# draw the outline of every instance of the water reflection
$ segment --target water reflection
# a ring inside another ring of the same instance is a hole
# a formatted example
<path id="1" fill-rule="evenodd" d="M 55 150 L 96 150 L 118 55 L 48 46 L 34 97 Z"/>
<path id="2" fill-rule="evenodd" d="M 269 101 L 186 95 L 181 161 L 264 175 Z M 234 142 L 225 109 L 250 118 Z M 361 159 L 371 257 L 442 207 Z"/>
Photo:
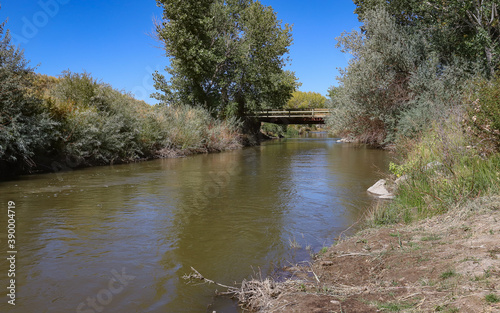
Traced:
<path id="1" fill-rule="evenodd" d="M 317 251 L 324 245 L 331 244 L 338 234 L 358 219 L 371 199 L 365 191 L 377 178 L 376 172 L 387 168 L 386 152 L 337 143 L 323 134 L 315 137 L 269 142 L 261 146 L 225 153 L 154 161 L 128 165 L 94 168 L 54 175 L 50 174 L 27 177 L 14 181 L 0 183 L 0 199 L 4 204 L 11 200 L 16 201 L 18 242 L 18 305 L 14 308 L 0 301 L 0 312 L 75 312 L 79 306 L 89 312 L 98 312 L 87 301 L 94 299 L 104 312 L 236 312 L 231 302 L 217 302 L 213 296 L 214 288 L 209 286 L 187 286 L 181 278 L 192 266 L 211 279 L 227 284 L 246 278 L 260 270 L 266 275 L 274 266 L 307 257 L 305 249 L 297 250 L 290 247 L 289 241 L 294 240 L 304 248 L 308 245 Z M 123 271 L 133 278 L 120 292 L 108 293 L 110 279 Z M 5 278 L 8 266 L 3 257 L 0 261 L 0 275 Z M 7 221 L 4 213 L 0 218 L 0 225 L 6 225 Z M 7 234 L 0 234 L 3 243 Z"/>

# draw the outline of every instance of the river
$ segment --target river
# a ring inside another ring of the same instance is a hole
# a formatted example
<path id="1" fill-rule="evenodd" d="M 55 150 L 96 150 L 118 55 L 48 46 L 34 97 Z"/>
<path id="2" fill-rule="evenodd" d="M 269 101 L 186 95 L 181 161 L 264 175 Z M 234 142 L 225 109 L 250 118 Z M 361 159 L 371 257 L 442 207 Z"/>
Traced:
<path id="1" fill-rule="evenodd" d="M 223 284 L 232 284 L 260 273 L 265 275 L 282 266 L 308 259 L 309 251 L 317 252 L 324 246 L 331 245 L 339 234 L 358 220 L 373 199 L 366 191 L 387 168 L 388 156 L 386 152 L 337 142 L 325 134 L 312 134 L 308 137 L 266 142 L 260 146 L 222 153 L 151 161 L 132 164 L 90 168 L 65 172 L 20 177 L 15 181 L 0 182 L 1 215 L 0 220 L 0 274 L 3 294 L 0 298 L 0 312 L 28 313 L 33 312 L 123 312 L 238 312 L 233 300 L 214 297 L 215 287 L 206 285 L 187 285 L 181 277 L 193 267 L 207 277 Z M 16 306 L 8 304 L 8 273 L 10 264 L 7 245 L 7 201 L 14 201 L 16 233 L 15 278 Z"/>

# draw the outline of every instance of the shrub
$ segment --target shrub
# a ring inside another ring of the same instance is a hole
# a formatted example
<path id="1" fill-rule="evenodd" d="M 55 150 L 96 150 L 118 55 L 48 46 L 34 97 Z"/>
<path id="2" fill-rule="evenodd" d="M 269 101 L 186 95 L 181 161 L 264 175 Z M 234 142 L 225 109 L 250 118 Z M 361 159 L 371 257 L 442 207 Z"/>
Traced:
<path id="1" fill-rule="evenodd" d="M 4 32 L 5 23 L 0 23 L 0 166 L 2 175 L 7 168 L 20 168 L 30 172 L 35 166 L 35 156 L 50 150 L 51 140 L 55 135 L 56 122 L 52 120 L 39 99 L 30 91 L 32 87 L 33 68 L 28 67 L 28 63 L 24 57 L 23 51 L 11 44 L 11 38 L 8 31 Z"/>
<path id="2" fill-rule="evenodd" d="M 149 106 L 143 102 L 135 100 L 129 95 L 115 90 L 109 85 L 98 82 L 87 73 L 78 74 L 65 71 L 61 76 L 57 83 L 53 88 L 49 99 L 47 99 L 48 106 L 60 123 L 59 149 L 61 154 L 80 159 L 87 164 L 106 164 L 134 160 L 148 154 L 148 143 L 144 141 L 141 135 L 142 127 L 142 119 Z"/>
<path id="3" fill-rule="evenodd" d="M 100 112 L 90 109 L 78 109 L 67 116 L 65 126 L 68 134 L 65 139 L 64 154 L 81 160 L 88 164 L 106 164 L 113 163 L 117 161 L 129 161 L 139 158 L 140 152 L 135 137 L 136 134 L 132 131 L 124 130 L 125 126 L 125 122 L 121 116 Z"/>
<path id="4" fill-rule="evenodd" d="M 285 137 L 287 132 L 287 125 L 283 125 L 271 123 L 262 123 L 261 127 L 261 131 L 266 135 L 272 137 Z"/>
<path id="5" fill-rule="evenodd" d="M 469 126 L 468 131 L 479 139 L 480 145 L 479 147 L 482 152 L 487 154 L 500 151 L 500 76 L 497 77 L 491 81 L 482 80 L 476 84 L 478 91 L 473 96 L 475 100 L 470 108 L 469 108 L 466 120 Z"/>
<path id="6" fill-rule="evenodd" d="M 486 158 L 479 155 L 477 150 L 473 147 L 476 143 L 475 138 L 466 134 L 461 120 L 462 116 L 458 111 L 444 123 L 440 124 L 434 123 L 432 129 L 424 133 L 421 137 L 408 151 L 404 151 L 405 156 L 401 165 L 393 164 L 390 169 L 398 176 L 405 176 L 405 180 L 399 184 L 396 198 L 391 204 L 376 208 L 370 219 L 377 224 L 393 223 L 402 221 L 406 222 L 442 213 L 459 206 L 479 196 L 486 196 L 500 192 L 500 179 L 498 175 L 500 171 L 500 154 L 493 154 Z"/>
<path id="7" fill-rule="evenodd" d="M 461 101 L 461 82 L 468 77 L 467 67 L 458 60 L 445 64 L 440 63 L 440 58 L 433 50 L 424 33 L 417 31 L 413 28 L 406 28 L 395 23 L 394 18 L 381 8 L 366 13 L 362 32 L 345 33 L 337 39 L 342 51 L 351 53 L 353 57 L 346 70 L 340 70 L 339 86 L 331 90 L 329 103 L 332 113 L 327 120 L 333 132 L 354 138 L 361 142 L 376 145 L 382 145 L 396 140 L 401 136 L 415 136 L 429 127 L 432 122 L 447 116 L 448 110 Z"/>
<path id="8" fill-rule="evenodd" d="M 161 106 L 156 106 L 151 119 L 151 125 L 157 130 L 153 132 L 159 135 L 155 136 L 162 147 L 168 149 L 197 151 L 201 152 L 220 151 L 237 148 L 241 146 L 238 130 L 241 124 L 234 118 L 230 118 L 224 121 L 219 120 L 215 118 L 207 111 L 200 107 L 178 106 L 173 107 Z"/>
<path id="9" fill-rule="evenodd" d="M 179 106 L 172 107 L 164 106 L 150 106 L 141 101 L 135 100 L 132 96 L 118 91 L 105 84 L 98 82 L 87 73 L 79 74 L 65 72 L 53 89 L 50 108 L 61 123 L 61 153 L 83 160 L 87 164 L 103 164 L 132 161 L 140 158 L 161 155 L 168 156 L 181 150 L 183 154 L 197 152 L 220 151 L 235 148 L 241 146 L 238 132 L 239 124 L 236 119 L 217 120 L 207 111 L 199 107 Z"/>
<path id="10" fill-rule="evenodd" d="M 24 58 L 23 52 L 11 45 L 9 33 L 3 33 L 4 23 L 1 23 L 0 31 L 0 175 L 12 170 L 31 171 L 47 162 L 62 158 L 71 158 L 81 165 L 109 164 L 119 162 L 126 162 L 158 155 L 160 150 L 184 150 L 184 153 L 197 152 L 219 151 L 241 147 L 239 131 L 241 125 L 234 117 L 223 121 L 213 118 L 211 114 L 204 109 L 181 106 L 174 108 L 157 106 L 153 107 L 93 78 L 89 73 L 73 73 L 67 70 L 58 78 L 35 74 Z"/>

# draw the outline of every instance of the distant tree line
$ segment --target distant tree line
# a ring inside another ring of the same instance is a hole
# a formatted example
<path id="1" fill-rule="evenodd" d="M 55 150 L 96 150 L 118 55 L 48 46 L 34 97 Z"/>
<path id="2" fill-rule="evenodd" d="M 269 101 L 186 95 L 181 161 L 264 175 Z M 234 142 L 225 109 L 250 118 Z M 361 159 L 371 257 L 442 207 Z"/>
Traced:
<path id="1" fill-rule="evenodd" d="M 286 103 L 285 108 L 290 109 L 304 109 L 321 108 L 325 108 L 327 99 L 319 93 L 315 92 L 310 92 L 294 91 L 290 100 Z"/>

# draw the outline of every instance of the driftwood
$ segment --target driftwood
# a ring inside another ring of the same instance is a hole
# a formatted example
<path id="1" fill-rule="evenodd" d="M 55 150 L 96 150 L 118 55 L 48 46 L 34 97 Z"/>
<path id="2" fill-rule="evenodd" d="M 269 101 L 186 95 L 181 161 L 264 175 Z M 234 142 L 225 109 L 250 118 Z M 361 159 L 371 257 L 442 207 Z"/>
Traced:
<path id="1" fill-rule="evenodd" d="M 284 291 L 282 285 L 275 282 L 273 279 L 269 278 L 257 280 L 258 279 L 243 280 L 240 287 L 228 286 L 206 278 L 191 266 L 192 273 L 191 273 L 182 277 L 190 283 L 201 284 L 207 283 L 208 284 L 213 284 L 226 289 L 224 292 L 215 292 L 219 295 L 229 296 L 238 300 L 239 303 L 243 308 L 254 311 L 259 311 L 267 308 L 272 300 L 277 298 Z"/>

